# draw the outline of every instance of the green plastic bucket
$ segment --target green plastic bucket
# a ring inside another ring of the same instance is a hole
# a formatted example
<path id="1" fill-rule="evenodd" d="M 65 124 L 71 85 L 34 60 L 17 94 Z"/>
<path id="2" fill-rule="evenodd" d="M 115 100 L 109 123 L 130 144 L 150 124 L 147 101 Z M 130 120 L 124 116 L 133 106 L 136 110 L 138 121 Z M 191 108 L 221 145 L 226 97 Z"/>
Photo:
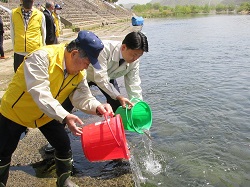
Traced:
<path id="1" fill-rule="evenodd" d="M 130 109 L 126 108 L 122 108 L 122 106 L 118 107 L 115 113 L 116 114 L 120 114 L 124 127 L 124 129 L 129 131 L 136 132 L 142 134 L 144 133 L 144 130 L 149 130 L 152 124 L 152 113 L 149 105 L 145 102 L 139 99 L 135 98 L 134 98 L 130 100 L 134 103 L 134 106 Z"/>

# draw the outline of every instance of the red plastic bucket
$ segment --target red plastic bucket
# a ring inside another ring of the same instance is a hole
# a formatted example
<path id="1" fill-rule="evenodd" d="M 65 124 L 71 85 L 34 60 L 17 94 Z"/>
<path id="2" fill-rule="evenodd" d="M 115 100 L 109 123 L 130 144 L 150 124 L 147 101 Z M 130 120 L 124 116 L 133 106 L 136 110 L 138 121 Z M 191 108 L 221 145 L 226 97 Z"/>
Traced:
<path id="1" fill-rule="evenodd" d="M 117 159 L 130 159 L 130 152 L 129 152 L 125 134 L 124 129 L 120 115 L 116 115 L 117 116 L 107 119 L 107 116 L 105 121 L 94 123 L 83 127 L 82 132 L 83 132 L 81 138 L 83 151 L 87 159 L 92 162 L 95 161 L 101 161 Z"/>

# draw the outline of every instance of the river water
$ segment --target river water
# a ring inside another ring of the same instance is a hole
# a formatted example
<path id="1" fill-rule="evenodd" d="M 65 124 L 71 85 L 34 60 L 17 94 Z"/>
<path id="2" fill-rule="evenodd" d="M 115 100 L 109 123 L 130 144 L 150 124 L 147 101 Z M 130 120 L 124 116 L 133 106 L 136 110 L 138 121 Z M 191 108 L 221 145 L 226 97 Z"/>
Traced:
<path id="1" fill-rule="evenodd" d="M 177 18 L 151 19 L 146 19 L 142 30 L 148 38 L 149 44 L 149 51 L 141 59 L 140 75 L 141 75 L 144 100 L 151 106 L 153 117 L 153 122 L 150 132 L 152 140 L 147 139 L 144 135 L 127 132 L 127 138 L 131 145 L 135 159 L 139 171 L 143 178 L 141 186 L 184 187 L 188 186 L 231 187 L 250 187 L 250 41 L 250 15 L 211 15 L 209 16 L 201 16 Z M 76 166 L 84 164 L 83 174 L 92 171 L 94 176 L 98 171 L 93 169 L 93 164 L 80 162 L 76 158 Z M 87 164 L 91 170 L 85 170 Z"/>
<path id="2" fill-rule="evenodd" d="M 153 124 L 150 130 L 152 138 L 152 149 L 161 166 L 160 173 L 155 175 L 142 169 L 143 174 L 148 178 L 148 183 L 157 186 L 176 186 L 180 187 L 191 186 L 215 186 L 219 187 L 230 186 L 250 187 L 250 42 L 250 15 L 221 15 L 178 18 L 153 19 L 146 20 L 142 31 L 147 35 L 149 43 L 149 52 L 142 57 L 141 69 L 140 73 L 142 80 L 144 99 L 151 106 L 153 114 Z M 135 144 L 141 137 L 131 138 Z"/>

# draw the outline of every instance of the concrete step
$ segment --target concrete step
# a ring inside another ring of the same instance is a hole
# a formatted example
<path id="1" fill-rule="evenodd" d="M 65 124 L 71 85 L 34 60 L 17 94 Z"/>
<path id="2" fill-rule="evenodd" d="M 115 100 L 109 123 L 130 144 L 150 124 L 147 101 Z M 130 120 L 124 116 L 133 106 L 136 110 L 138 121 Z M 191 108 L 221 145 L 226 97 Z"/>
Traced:
<path id="1" fill-rule="evenodd" d="M 68 33 L 72 33 L 72 29 L 70 28 L 64 28 L 63 31 L 63 35 Z"/>

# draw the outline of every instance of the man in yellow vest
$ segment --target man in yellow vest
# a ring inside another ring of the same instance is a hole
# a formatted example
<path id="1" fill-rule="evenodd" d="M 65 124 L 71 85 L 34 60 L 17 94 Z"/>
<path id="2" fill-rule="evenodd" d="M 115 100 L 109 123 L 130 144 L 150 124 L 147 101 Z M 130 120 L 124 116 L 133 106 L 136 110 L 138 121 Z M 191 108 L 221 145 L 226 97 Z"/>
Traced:
<path id="1" fill-rule="evenodd" d="M 14 71 L 16 72 L 18 67 L 22 63 L 25 56 L 26 55 L 36 49 L 40 47 L 45 45 L 46 31 L 46 23 L 45 18 L 42 12 L 37 9 L 33 7 L 34 0 L 21 0 L 21 6 L 12 10 L 10 17 L 10 26 L 11 36 L 14 52 Z"/>
<path id="2" fill-rule="evenodd" d="M 58 41 L 61 33 L 62 31 L 62 29 L 60 17 L 60 12 L 62 8 L 61 7 L 58 3 L 57 5 L 56 3 L 54 11 L 52 15 L 53 15 L 54 21 L 56 28 L 56 32 L 55 32 L 57 40 L 57 44 L 58 43 L 60 42 Z"/>
<path id="3" fill-rule="evenodd" d="M 27 55 L 14 76 L 1 101 L 0 128 L 0 187 L 5 186 L 7 182 L 11 157 L 17 146 L 21 135 L 28 128 L 39 128 L 48 141 L 55 149 L 56 172 L 58 177 L 57 182 L 58 187 L 68 186 L 69 187 L 78 186 L 69 179 L 72 169 L 72 156 L 70 140 L 64 126 L 66 124 L 72 133 L 77 136 L 81 136 L 83 122 L 79 117 L 68 112 L 63 106 L 68 97 L 74 106 L 84 112 L 91 114 L 101 115 L 105 113 L 113 116 L 113 110 L 109 104 L 102 104 L 92 95 L 87 83 L 85 70 L 91 64 L 94 68 L 100 69 L 100 65 L 97 59 L 101 50 L 103 49 L 103 43 L 95 34 L 89 31 L 80 31 L 77 38 L 68 44 L 51 45 L 42 47 Z"/>

